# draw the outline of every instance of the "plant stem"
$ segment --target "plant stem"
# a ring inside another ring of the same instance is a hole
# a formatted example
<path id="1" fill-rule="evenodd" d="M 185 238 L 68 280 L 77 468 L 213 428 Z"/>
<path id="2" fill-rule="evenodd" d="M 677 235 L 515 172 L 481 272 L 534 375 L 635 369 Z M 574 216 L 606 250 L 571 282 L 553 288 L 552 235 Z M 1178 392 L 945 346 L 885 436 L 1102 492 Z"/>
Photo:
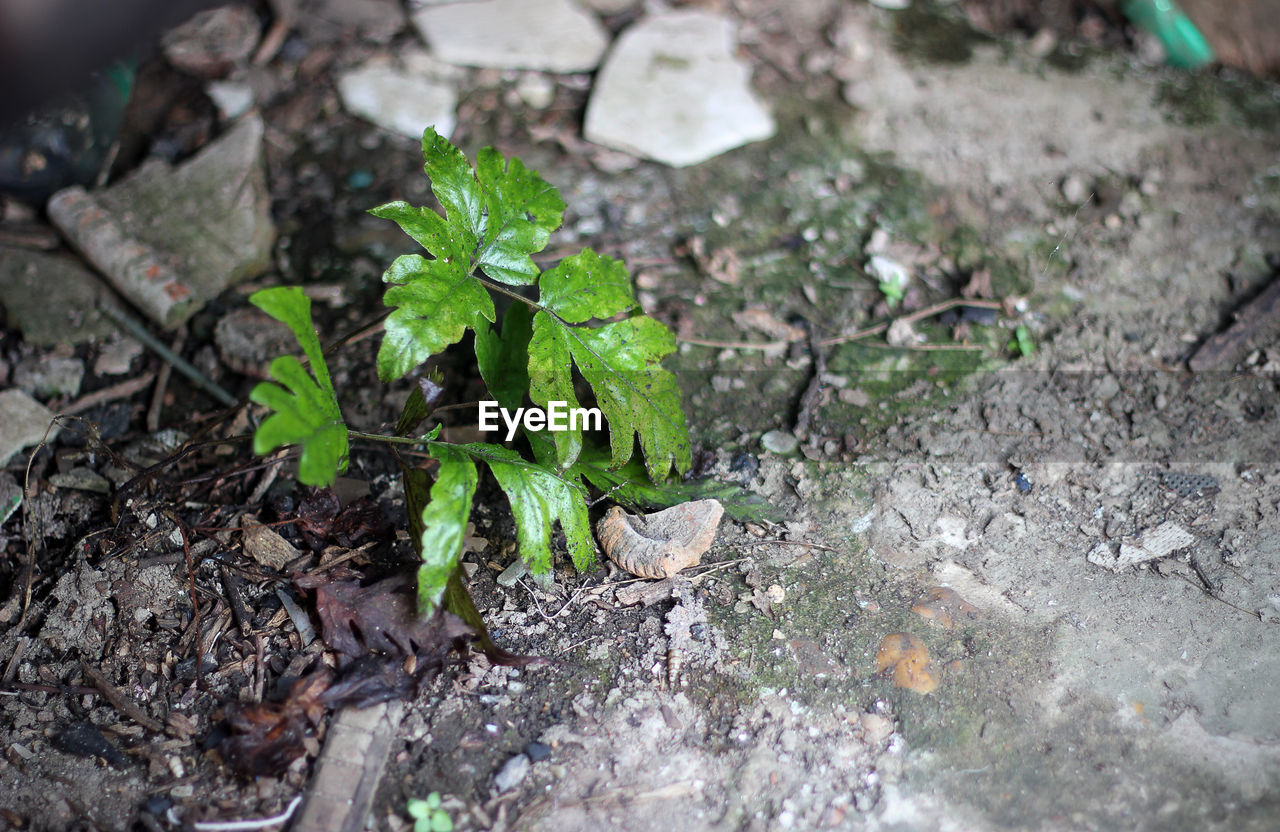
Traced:
<path id="1" fill-rule="evenodd" d="M 426 440 L 422 438 L 402 437 L 380 434 L 374 434 L 348 429 L 348 434 L 349 438 L 362 439 L 393 444 L 416 445 L 425 444 Z"/>
<path id="2" fill-rule="evenodd" d="M 473 269 L 470 275 L 489 289 L 519 301 L 527 305 L 533 310 L 538 311 L 551 312 L 537 302 L 525 297 L 522 295 L 487 277 L 483 276 L 477 271 Z"/>

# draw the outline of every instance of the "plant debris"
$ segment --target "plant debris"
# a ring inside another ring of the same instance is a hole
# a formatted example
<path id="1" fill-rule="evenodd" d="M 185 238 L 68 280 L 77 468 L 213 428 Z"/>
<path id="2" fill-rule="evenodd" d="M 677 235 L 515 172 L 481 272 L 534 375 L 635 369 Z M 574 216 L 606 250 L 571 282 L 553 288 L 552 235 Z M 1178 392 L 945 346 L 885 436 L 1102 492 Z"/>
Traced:
<path id="1" fill-rule="evenodd" d="M 597 532 L 606 555 L 616 564 L 630 573 L 649 578 L 668 578 L 686 567 L 699 564 L 702 554 L 710 548 L 724 510 L 716 499 L 687 503 L 658 512 L 640 516 L 630 515 L 617 507 L 611 508 L 597 526 Z"/>

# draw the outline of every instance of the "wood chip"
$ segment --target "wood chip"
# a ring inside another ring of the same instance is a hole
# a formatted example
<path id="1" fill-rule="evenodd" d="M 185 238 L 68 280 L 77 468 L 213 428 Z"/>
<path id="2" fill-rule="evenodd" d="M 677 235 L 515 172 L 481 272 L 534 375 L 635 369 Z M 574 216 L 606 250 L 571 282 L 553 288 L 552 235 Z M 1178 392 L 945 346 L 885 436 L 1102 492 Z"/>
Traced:
<path id="1" fill-rule="evenodd" d="M 268 526 L 258 524 L 257 520 L 251 516 L 245 516 L 240 523 L 244 527 L 243 538 L 244 552 L 256 562 L 273 570 L 283 571 L 285 565 L 300 556 L 299 551 L 273 529 Z"/>

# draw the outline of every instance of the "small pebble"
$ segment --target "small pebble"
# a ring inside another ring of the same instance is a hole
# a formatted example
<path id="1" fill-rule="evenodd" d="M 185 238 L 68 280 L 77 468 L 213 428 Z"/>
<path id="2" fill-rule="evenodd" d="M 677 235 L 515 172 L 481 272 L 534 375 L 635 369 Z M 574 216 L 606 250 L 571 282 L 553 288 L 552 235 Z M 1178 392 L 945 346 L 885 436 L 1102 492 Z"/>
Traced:
<path id="1" fill-rule="evenodd" d="M 866 392 L 860 389 L 855 388 L 840 390 L 838 397 L 841 402 L 847 404 L 857 407 L 865 407 L 870 404 L 870 397 Z"/>
<path id="2" fill-rule="evenodd" d="M 532 109 L 541 110 L 545 109 L 553 103 L 555 96 L 555 82 L 545 74 L 534 72 L 530 72 L 522 75 L 516 86 L 516 90 L 521 100 Z"/>
<path id="3" fill-rule="evenodd" d="M 765 433 L 761 438 L 761 445 L 767 451 L 781 455 L 787 455 L 795 452 L 799 445 L 799 442 L 795 435 L 787 431 L 772 430 Z"/>
<path id="4" fill-rule="evenodd" d="M 520 784 L 527 775 L 531 767 L 531 760 L 526 754 L 522 753 L 514 756 L 507 761 L 502 768 L 494 777 L 494 785 L 499 793 L 504 793 L 513 789 Z"/>
<path id="5" fill-rule="evenodd" d="M 1082 178 L 1072 175 L 1065 178 L 1061 186 L 1061 192 L 1063 197 L 1070 203 L 1074 205 L 1082 203 L 1089 195 L 1088 187 Z"/>

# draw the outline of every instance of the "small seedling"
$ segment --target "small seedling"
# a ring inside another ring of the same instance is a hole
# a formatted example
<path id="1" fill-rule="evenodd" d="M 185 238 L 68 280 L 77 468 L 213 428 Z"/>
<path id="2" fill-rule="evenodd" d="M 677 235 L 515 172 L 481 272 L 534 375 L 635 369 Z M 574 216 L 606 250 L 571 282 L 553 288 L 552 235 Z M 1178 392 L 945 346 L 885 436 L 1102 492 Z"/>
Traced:
<path id="1" fill-rule="evenodd" d="M 1029 329 L 1026 325 L 1019 324 L 1015 329 L 1014 336 L 1007 347 L 1019 357 L 1028 357 L 1034 353 L 1035 349 L 1035 344 Z"/>
<path id="2" fill-rule="evenodd" d="M 370 212 L 395 222 L 426 251 L 398 257 L 386 272 L 384 303 L 391 308 L 377 358 L 378 379 L 385 382 L 418 375 L 392 436 L 355 432 L 345 423 L 311 318 L 310 302 L 299 287 L 279 287 L 254 292 L 249 301 L 292 329 L 310 365 L 310 373 L 295 357 L 277 357 L 268 369 L 273 380 L 255 386 L 250 399 L 272 411 L 254 434 L 254 452 L 264 455 L 283 445 L 301 446 L 297 478 L 306 485 L 327 486 L 346 468 L 351 438 L 423 448 L 434 462 L 433 472 L 401 462 L 412 537 L 421 559 L 417 584 L 419 607 L 426 614 L 443 604 L 475 626 L 479 620 L 466 595 L 458 563 L 483 464 L 510 501 L 520 554 L 536 577 L 551 570 L 553 525 L 561 527 L 571 559 L 580 570 L 593 566 L 595 548 L 588 520 L 587 483 L 603 490 L 655 497 L 647 502 L 680 502 L 689 492 L 666 483 L 669 475 L 686 473 L 691 463 L 690 442 L 676 379 L 660 363 L 677 345 L 671 331 L 640 311 L 625 264 L 587 249 L 542 272 L 532 259 L 562 221 L 565 204 L 555 189 L 517 159 L 506 160 L 493 147 L 480 151 L 475 165 L 433 129 L 427 129 L 422 142 L 426 173 L 443 212 L 393 201 Z M 529 402 L 544 410 L 581 408 L 578 391 L 584 381 L 608 425 L 608 448 L 596 445 L 580 423 L 555 432 L 526 429 L 515 447 L 487 442 L 456 444 L 440 440 L 439 428 L 414 436 L 432 413 L 443 389 L 436 380 L 420 373 L 423 362 L 462 340 L 467 329 L 474 333 L 474 353 L 479 374 L 499 407 L 514 411 Z M 511 299 L 499 328 L 495 294 Z"/>
<path id="3" fill-rule="evenodd" d="M 423 800 L 410 798 L 406 804 L 406 810 L 410 817 L 414 819 L 414 832 L 452 832 L 454 827 L 452 819 L 448 812 L 441 808 L 442 800 L 439 792 L 432 792 Z"/>
<path id="4" fill-rule="evenodd" d="M 876 255 L 871 257 L 866 266 L 867 273 L 878 280 L 877 287 L 885 299 L 887 306 L 891 309 L 905 298 L 906 289 L 910 281 L 910 274 L 907 269 L 897 263 L 882 256 Z"/>

